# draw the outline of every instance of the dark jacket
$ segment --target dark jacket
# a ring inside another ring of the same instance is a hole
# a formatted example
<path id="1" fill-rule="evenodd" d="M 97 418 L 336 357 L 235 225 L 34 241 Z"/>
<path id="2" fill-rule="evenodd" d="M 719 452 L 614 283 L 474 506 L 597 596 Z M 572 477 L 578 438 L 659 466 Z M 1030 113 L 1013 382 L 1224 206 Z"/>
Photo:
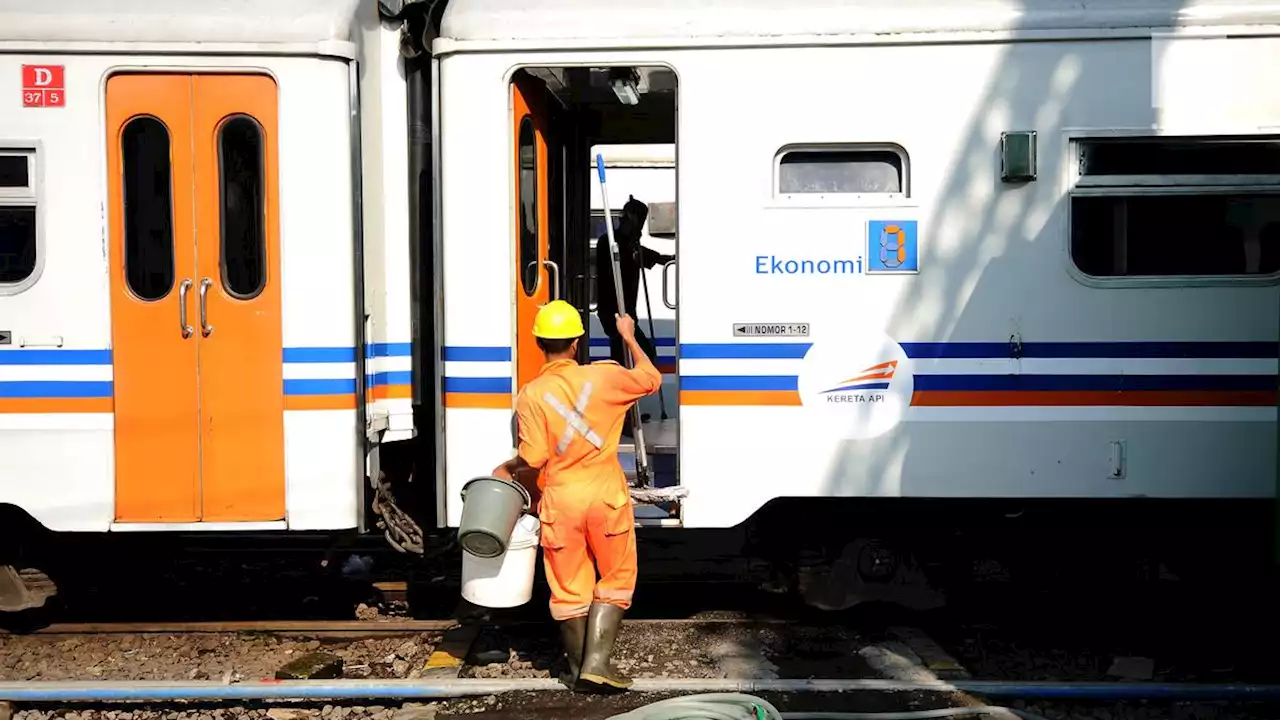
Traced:
<path id="1" fill-rule="evenodd" d="M 624 207 L 614 234 L 618 244 L 620 272 L 627 315 L 635 318 L 641 265 L 647 270 L 672 258 L 645 247 L 640 243 L 640 236 L 648 211 L 647 205 L 630 197 Z M 608 241 L 607 230 L 598 240 L 595 257 L 597 278 L 597 315 L 607 327 L 612 327 L 612 319 L 618 312 Z"/>
<path id="2" fill-rule="evenodd" d="M 640 268 L 641 262 L 646 270 L 666 261 L 667 257 L 651 249 L 643 247 L 638 241 L 629 245 L 619 242 L 619 261 L 626 312 L 630 316 L 635 317 L 638 297 Z M 602 322 L 613 317 L 618 311 L 607 234 L 600 238 L 596 248 L 597 296 L 597 311 Z"/>

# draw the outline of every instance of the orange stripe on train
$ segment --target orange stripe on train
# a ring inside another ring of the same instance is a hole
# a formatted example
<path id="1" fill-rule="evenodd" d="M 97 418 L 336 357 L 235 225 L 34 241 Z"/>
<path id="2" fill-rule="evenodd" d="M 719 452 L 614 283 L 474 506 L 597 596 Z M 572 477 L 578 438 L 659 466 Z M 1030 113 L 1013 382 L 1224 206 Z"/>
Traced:
<path id="1" fill-rule="evenodd" d="M 512 398 L 509 394 L 501 393 L 444 393 L 444 406 L 448 408 L 462 409 L 466 408 L 473 409 L 512 409 Z"/>
<path id="2" fill-rule="evenodd" d="M 0 413 L 9 414 L 72 413 L 114 413 L 114 401 L 112 397 L 93 397 L 91 398 L 0 398 Z"/>
<path id="3" fill-rule="evenodd" d="M 354 410 L 355 404 L 355 394 L 335 394 L 331 395 L 284 395 L 285 410 Z"/>
<path id="4" fill-rule="evenodd" d="M 372 388 L 370 396 L 372 400 L 405 399 L 412 399 L 412 386 L 408 385 L 379 385 Z"/>

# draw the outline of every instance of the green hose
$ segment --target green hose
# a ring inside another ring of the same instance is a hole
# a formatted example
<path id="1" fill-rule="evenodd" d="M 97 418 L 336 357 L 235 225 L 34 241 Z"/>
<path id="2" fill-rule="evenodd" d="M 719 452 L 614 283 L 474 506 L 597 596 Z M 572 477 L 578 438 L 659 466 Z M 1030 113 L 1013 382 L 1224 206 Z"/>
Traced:
<path id="1" fill-rule="evenodd" d="M 1026 720 L 1044 720 L 1038 716 L 1024 711 L 1008 708 L 988 706 L 954 707 L 927 710 L 892 712 L 805 712 L 781 713 L 772 704 L 758 697 L 737 693 L 708 693 L 671 698 L 646 705 L 612 717 L 607 720 L 927 720 L 993 713 L 1012 713 Z"/>
<path id="2" fill-rule="evenodd" d="M 676 697 L 649 704 L 620 715 L 613 716 L 608 720 L 783 720 L 784 716 L 771 704 L 761 698 L 739 693 L 711 693 Z"/>

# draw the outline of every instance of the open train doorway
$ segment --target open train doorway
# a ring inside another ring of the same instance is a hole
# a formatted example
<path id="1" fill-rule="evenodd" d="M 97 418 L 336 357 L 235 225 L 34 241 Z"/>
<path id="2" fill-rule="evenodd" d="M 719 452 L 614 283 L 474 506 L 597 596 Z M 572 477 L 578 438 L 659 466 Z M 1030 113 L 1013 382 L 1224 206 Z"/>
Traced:
<path id="1" fill-rule="evenodd" d="M 614 297 L 604 199 L 598 177 L 597 156 L 604 161 L 609 211 L 618 245 L 624 302 L 636 320 L 638 339 L 664 377 L 661 393 L 642 400 L 620 443 L 620 460 L 632 486 L 652 486 L 654 503 L 636 503 L 637 522 L 642 525 L 679 526 L 682 508 L 669 490 L 679 485 L 678 301 L 676 284 L 678 263 L 676 130 L 677 82 L 673 69 L 659 66 L 527 67 L 515 72 L 511 85 L 511 124 L 516 172 L 513 187 L 516 328 L 514 373 L 517 389 L 537 375 L 543 360 L 530 332 L 538 308 L 554 299 L 565 299 L 581 311 L 589 333 L 579 361 L 623 360 L 620 343 L 612 338 L 614 301 L 601 303 L 601 292 Z M 624 210 L 640 223 L 624 222 Z"/>

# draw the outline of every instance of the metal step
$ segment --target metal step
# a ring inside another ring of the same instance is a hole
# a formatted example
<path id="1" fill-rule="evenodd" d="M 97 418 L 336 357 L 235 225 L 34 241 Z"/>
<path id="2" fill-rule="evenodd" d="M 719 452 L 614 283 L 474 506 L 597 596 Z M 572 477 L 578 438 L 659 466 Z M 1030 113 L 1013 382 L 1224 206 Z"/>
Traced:
<path id="1" fill-rule="evenodd" d="M 678 503 L 670 503 L 670 511 L 660 506 L 642 503 L 634 503 L 635 524 L 639 527 L 679 527 L 683 524 L 679 517 L 679 508 Z"/>

